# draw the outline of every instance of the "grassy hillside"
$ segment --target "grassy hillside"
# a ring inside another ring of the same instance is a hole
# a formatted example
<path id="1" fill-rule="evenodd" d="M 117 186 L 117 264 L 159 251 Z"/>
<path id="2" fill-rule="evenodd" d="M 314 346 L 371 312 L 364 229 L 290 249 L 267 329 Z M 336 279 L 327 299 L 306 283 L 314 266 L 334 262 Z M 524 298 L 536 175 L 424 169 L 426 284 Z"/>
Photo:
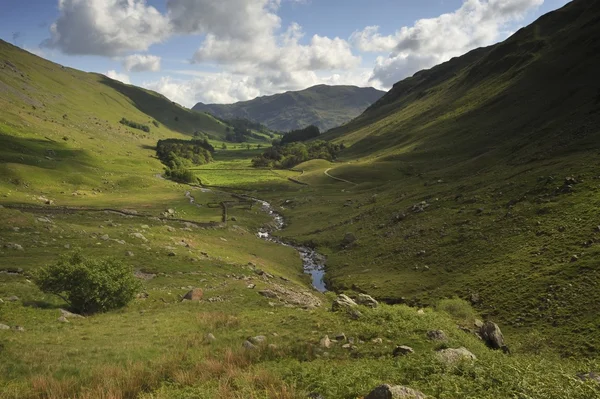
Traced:
<path id="1" fill-rule="evenodd" d="M 281 131 L 288 131 L 303 128 L 309 125 L 316 125 L 323 131 L 343 124 L 357 116 L 382 96 L 384 92 L 371 88 L 361 88 L 353 86 L 336 86 L 318 85 L 299 91 L 291 91 L 277 95 L 259 97 L 253 100 L 240 102 L 233 104 L 205 104 L 199 103 L 193 107 L 194 110 L 208 112 L 222 118 L 230 119 L 239 117 L 259 122 L 274 130 Z"/>
<path id="2" fill-rule="evenodd" d="M 291 223 L 285 234 L 301 241 L 310 242 L 329 255 L 327 276 L 331 288 L 363 291 L 392 303 L 431 304 L 443 297 L 457 295 L 471 301 L 484 314 L 511 326 L 510 332 L 518 335 L 539 334 L 540 345 L 568 354 L 597 355 L 600 351 L 597 308 L 600 273 L 597 219 L 598 193 L 597 155 L 600 148 L 600 93 L 595 84 L 600 57 L 600 2 L 576 1 L 543 17 L 500 44 L 472 52 L 397 83 L 391 91 L 351 123 L 328 133 L 325 137 L 351 146 L 340 163 L 319 166 L 298 178 L 313 186 L 273 197 L 289 203 L 286 212 Z M 348 231 L 358 239 L 352 245 L 344 246 L 342 240 Z M 352 183 L 331 179 L 325 173 Z"/>

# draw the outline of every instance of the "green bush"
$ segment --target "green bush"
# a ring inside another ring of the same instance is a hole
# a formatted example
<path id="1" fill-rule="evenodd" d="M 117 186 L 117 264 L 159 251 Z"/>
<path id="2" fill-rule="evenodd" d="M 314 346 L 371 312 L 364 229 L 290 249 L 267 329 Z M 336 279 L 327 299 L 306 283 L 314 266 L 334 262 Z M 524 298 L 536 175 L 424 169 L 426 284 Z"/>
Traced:
<path id="1" fill-rule="evenodd" d="M 458 322 L 464 325 L 472 325 L 477 317 L 477 315 L 475 311 L 468 302 L 464 300 L 457 297 L 450 299 L 444 299 L 439 301 L 436 307 L 437 310 L 445 312 Z"/>
<path id="2" fill-rule="evenodd" d="M 107 311 L 125 306 L 133 299 L 141 287 L 139 282 L 132 273 L 132 269 L 116 259 L 97 259 L 85 257 L 79 250 L 61 257 L 58 263 L 41 268 L 34 272 L 33 278 L 37 286 L 44 292 L 56 295 L 67 301 L 73 310 L 83 314 L 88 314 Z"/>

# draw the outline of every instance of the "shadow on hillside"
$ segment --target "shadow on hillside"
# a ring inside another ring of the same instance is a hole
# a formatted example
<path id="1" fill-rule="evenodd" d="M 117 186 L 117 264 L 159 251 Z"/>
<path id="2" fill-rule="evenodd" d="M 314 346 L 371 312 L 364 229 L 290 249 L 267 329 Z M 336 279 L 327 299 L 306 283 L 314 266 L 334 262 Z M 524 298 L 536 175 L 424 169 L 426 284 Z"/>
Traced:
<path id="1" fill-rule="evenodd" d="M 65 166 L 75 166 L 72 164 L 78 164 L 77 166 L 94 164 L 93 158 L 84 150 L 69 148 L 67 144 L 47 138 L 45 139 L 23 138 L 4 134 L 0 131 L 0 165 L 10 163 L 28 165 L 46 169 L 59 169 Z"/>
<path id="2" fill-rule="evenodd" d="M 145 144 L 141 144 L 140 147 L 141 148 L 145 150 L 149 150 L 156 151 L 156 146 L 153 146 Z"/>
<path id="3" fill-rule="evenodd" d="M 29 301 L 23 301 L 23 306 L 32 308 L 45 309 L 58 309 L 62 308 L 65 309 L 69 306 L 66 304 L 62 305 L 58 305 L 56 304 L 38 300 L 33 300 Z"/>
<path id="4" fill-rule="evenodd" d="M 193 121 L 189 120 L 194 118 L 192 111 L 188 111 L 180 107 L 165 97 L 153 94 L 143 89 L 134 86 L 126 85 L 101 75 L 100 83 L 110 87 L 127 97 L 132 101 L 137 109 L 150 116 L 163 125 L 172 130 L 187 134 L 192 134 L 195 130 Z"/>

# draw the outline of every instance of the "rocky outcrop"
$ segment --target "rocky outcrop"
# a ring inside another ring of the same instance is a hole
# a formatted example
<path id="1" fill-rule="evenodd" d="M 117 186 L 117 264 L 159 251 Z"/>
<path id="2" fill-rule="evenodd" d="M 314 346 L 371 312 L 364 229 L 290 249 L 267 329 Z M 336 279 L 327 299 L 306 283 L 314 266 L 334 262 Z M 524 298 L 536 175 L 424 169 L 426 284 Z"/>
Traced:
<path id="1" fill-rule="evenodd" d="M 366 396 L 365 395 L 365 399 L 426 399 L 426 395 L 420 392 L 408 387 L 398 385 L 394 386 L 386 384 L 378 386 L 374 389 Z"/>
<path id="2" fill-rule="evenodd" d="M 481 327 L 479 331 L 479 334 L 488 347 L 496 350 L 500 349 L 508 353 L 508 348 L 505 344 L 503 335 L 498 325 L 490 321 L 486 321 Z"/>
<path id="3" fill-rule="evenodd" d="M 351 298 L 344 294 L 340 294 L 333 302 L 332 307 L 332 311 L 349 310 L 359 305 L 353 300 Z"/>

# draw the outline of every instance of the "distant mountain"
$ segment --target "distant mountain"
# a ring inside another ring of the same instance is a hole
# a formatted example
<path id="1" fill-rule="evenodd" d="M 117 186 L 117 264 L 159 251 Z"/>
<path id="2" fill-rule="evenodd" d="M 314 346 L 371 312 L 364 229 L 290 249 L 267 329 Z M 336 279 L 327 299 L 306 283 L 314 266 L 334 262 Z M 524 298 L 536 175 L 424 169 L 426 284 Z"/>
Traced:
<path id="1" fill-rule="evenodd" d="M 364 88 L 353 86 L 336 86 L 318 85 L 299 91 L 290 91 L 275 95 L 259 97 L 255 99 L 231 104 L 207 104 L 199 103 L 194 106 L 192 110 L 207 112 L 224 119 L 244 118 L 261 123 L 271 129 L 279 131 L 288 131 L 305 127 L 312 124 L 317 126 L 323 131 L 342 125 L 360 114 L 367 108 L 382 97 L 386 93 L 370 87 Z"/>

